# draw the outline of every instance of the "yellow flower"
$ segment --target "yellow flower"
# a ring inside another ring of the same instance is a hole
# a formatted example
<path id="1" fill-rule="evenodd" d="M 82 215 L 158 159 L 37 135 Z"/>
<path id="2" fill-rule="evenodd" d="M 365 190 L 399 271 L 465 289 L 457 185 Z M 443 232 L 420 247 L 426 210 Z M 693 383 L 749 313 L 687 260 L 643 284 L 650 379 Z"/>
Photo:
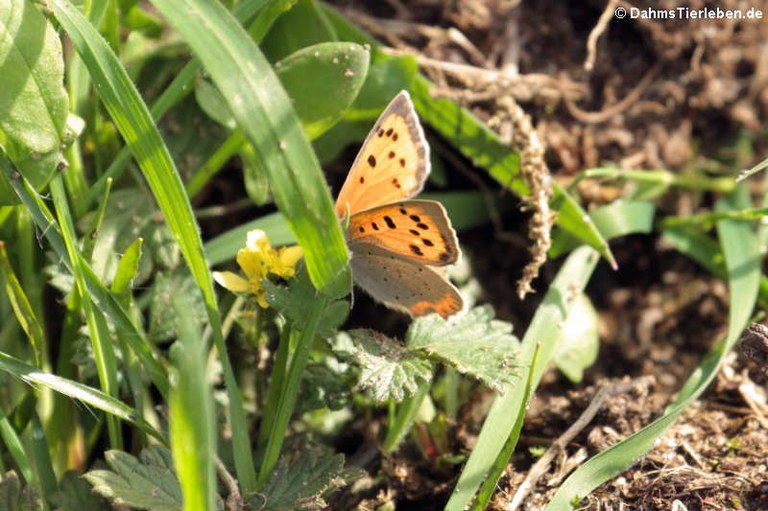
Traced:
<path id="1" fill-rule="evenodd" d="M 239 250 L 236 259 L 246 278 L 232 272 L 213 272 L 213 278 L 221 285 L 232 292 L 254 294 L 261 308 L 267 308 L 266 293 L 261 280 L 267 278 L 270 274 L 285 278 L 289 278 L 295 276 L 295 266 L 303 254 L 300 246 L 281 247 L 276 250 L 272 247 L 265 232 L 259 229 L 248 232 L 245 247 Z"/>

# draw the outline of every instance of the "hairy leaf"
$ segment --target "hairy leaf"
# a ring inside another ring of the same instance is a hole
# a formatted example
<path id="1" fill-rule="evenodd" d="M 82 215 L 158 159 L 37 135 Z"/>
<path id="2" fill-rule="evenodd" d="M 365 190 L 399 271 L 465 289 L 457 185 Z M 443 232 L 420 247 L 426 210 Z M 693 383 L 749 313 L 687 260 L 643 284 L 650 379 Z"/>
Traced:
<path id="1" fill-rule="evenodd" d="M 410 352 L 404 348 L 396 341 L 380 333 L 370 330 L 357 329 L 349 331 L 354 346 L 352 354 L 361 369 L 360 386 L 368 390 L 375 401 L 382 402 L 388 399 L 400 401 L 407 395 L 413 395 L 418 389 L 419 381 L 429 381 L 432 376 L 432 367 L 430 362 L 417 354 Z"/>
<path id="2" fill-rule="evenodd" d="M 326 504 L 322 498 L 323 494 L 328 491 L 345 485 L 351 474 L 344 470 L 344 456 L 340 454 L 332 455 L 326 452 L 318 452 L 312 449 L 304 449 L 301 455 L 291 463 L 287 462 L 285 458 L 281 458 L 259 495 L 252 500 L 253 509 L 260 509 L 264 511 L 298 511 L 303 510 L 326 509 Z"/>
<path id="3" fill-rule="evenodd" d="M 105 511 L 109 508 L 104 500 L 93 492 L 91 485 L 82 477 L 77 473 L 73 471 L 69 471 L 64 474 L 60 483 L 60 491 L 51 496 L 51 500 L 54 506 L 54 511 Z"/>
<path id="4" fill-rule="evenodd" d="M 26 485 L 22 486 L 18 477 L 15 472 L 10 471 L 0 476 L 0 508 L 4 511 L 42 511 L 44 508 L 41 498 L 35 489 Z"/>
<path id="5" fill-rule="evenodd" d="M 281 286 L 267 281 L 263 282 L 267 295 L 267 301 L 276 309 L 281 312 L 296 329 L 303 330 L 306 326 L 308 318 L 308 312 L 317 298 L 317 292 L 309 279 L 306 271 L 298 271 L 296 278 L 292 280 L 288 286 Z M 317 331 L 319 336 L 325 338 L 332 336 L 347 317 L 349 310 L 349 305 L 347 301 L 338 300 L 328 304 L 324 311 Z"/>
<path id="6" fill-rule="evenodd" d="M 406 345 L 409 350 L 421 350 L 448 363 L 461 372 L 479 379 L 491 387 L 498 390 L 505 384 L 510 383 L 515 375 L 513 368 L 519 347 L 519 340 L 511 334 L 512 328 L 511 324 L 495 319 L 493 309 L 489 306 L 481 306 L 473 309 L 456 321 L 448 321 L 437 315 L 431 315 L 419 318 L 412 323 L 406 338 Z"/>
<path id="7" fill-rule="evenodd" d="M 149 511 L 180 511 L 182 507 L 182 495 L 180 486 L 174 471 L 170 450 L 159 446 L 151 446 L 144 450 L 138 458 L 121 451 L 111 450 L 106 452 L 105 456 L 111 470 L 93 470 L 83 476 L 93 485 L 95 492 L 118 504 Z"/>

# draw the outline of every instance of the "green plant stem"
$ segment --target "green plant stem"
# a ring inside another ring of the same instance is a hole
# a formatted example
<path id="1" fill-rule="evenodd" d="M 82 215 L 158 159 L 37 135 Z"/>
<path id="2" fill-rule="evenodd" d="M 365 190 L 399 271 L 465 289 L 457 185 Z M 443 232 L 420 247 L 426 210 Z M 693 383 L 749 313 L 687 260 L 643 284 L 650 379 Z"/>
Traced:
<path id="1" fill-rule="evenodd" d="M 317 332 L 320 320 L 328 302 L 328 297 L 319 293 L 309 314 L 306 329 L 300 333 L 298 344 L 291 360 L 284 389 L 280 397 L 276 411 L 274 421 L 271 426 L 267 445 L 258 478 L 258 487 L 263 486 L 277 463 L 283 443 L 285 434 L 297 399 L 301 380 L 311 349 L 317 336 Z"/>
<path id="2" fill-rule="evenodd" d="M 593 178 L 616 179 L 630 180 L 641 183 L 665 185 L 688 189 L 712 191 L 723 193 L 730 193 L 737 187 L 733 177 L 715 177 L 675 174 L 665 169 L 649 170 L 627 170 L 611 167 L 595 168 L 586 170 L 579 179 Z"/>
<path id="3" fill-rule="evenodd" d="M 390 453 L 394 451 L 411 428 L 421 405 L 428 393 L 431 387 L 431 382 L 422 382 L 414 394 L 406 398 L 395 407 L 394 413 L 390 413 L 390 422 L 389 422 L 386 436 L 382 444 L 382 451 L 385 453 Z"/>
<path id="4" fill-rule="evenodd" d="M 750 221 L 759 220 L 768 215 L 768 207 L 762 207 L 758 208 L 750 208 L 742 210 L 726 211 L 716 211 L 691 215 L 686 217 L 678 217 L 674 216 L 664 218 L 661 222 L 661 229 L 676 228 L 686 226 L 699 226 L 707 230 L 714 228 L 716 223 L 721 220 L 731 220 Z"/>
<path id="5" fill-rule="evenodd" d="M 296 343 L 294 337 L 297 332 L 287 323 L 282 330 L 270 377 L 270 381 L 268 389 L 258 437 L 258 450 L 265 449 L 272 433 L 275 420 L 275 413 L 280 400 L 286 375 L 289 368 L 290 355 Z"/>
<path id="6" fill-rule="evenodd" d="M 78 253 L 74 230 L 63 185 L 60 176 L 56 176 L 51 182 L 50 187 L 63 237 L 71 263 L 77 289 L 88 327 L 98 374 L 101 386 L 105 393 L 113 397 L 117 397 L 118 388 L 117 381 L 117 369 L 114 350 L 103 315 L 93 307 L 84 277 L 80 259 Z M 122 439 L 118 420 L 111 415 L 107 415 L 107 424 L 112 448 L 122 449 Z"/>
<path id="7" fill-rule="evenodd" d="M 229 136 L 207 161 L 201 166 L 187 184 L 186 189 L 190 198 L 194 198 L 210 181 L 226 163 L 230 159 L 238 152 L 245 142 L 245 138 L 240 130 L 234 130 Z"/>

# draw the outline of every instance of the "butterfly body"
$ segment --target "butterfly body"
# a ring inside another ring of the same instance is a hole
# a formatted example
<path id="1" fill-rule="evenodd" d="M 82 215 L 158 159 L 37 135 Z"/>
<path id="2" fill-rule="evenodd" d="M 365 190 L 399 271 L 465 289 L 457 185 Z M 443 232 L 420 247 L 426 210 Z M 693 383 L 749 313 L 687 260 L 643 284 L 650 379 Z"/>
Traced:
<path id="1" fill-rule="evenodd" d="M 340 219 L 349 216 L 347 238 L 352 257 L 350 263 L 355 282 L 376 300 L 388 306 L 416 317 L 435 312 L 447 318 L 463 309 L 463 301 L 459 292 L 446 278 L 442 267 L 455 263 L 461 255 L 457 239 L 443 206 L 435 201 L 410 199 L 421 192 L 430 170 L 428 146 L 409 96 L 403 90 L 392 101 L 380 116 L 364 143 L 337 198 L 336 211 Z"/>

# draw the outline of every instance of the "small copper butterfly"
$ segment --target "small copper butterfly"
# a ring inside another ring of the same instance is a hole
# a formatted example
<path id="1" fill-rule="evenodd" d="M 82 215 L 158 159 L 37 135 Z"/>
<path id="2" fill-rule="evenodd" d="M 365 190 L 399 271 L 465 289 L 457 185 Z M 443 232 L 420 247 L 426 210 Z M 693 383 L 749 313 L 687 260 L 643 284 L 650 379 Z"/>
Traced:
<path id="1" fill-rule="evenodd" d="M 410 199 L 421 191 L 430 171 L 429 148 L 410 97 L 406 91 L 401 91 L 390 103 L 380 116 L 365 140 L 338 195 L 335 208 L 340 220 L 348 217 L 347 240 L 352 255 L 350 263 L 355 282 L 376 300 L 392 308 L 417 316 L 436 313 L 446 318 L 464 309 L 460 292 L 447 280 L 443 267 L 455 263 L 460 255 L 458 240 L 443 206 L 437 201 Z"/>

